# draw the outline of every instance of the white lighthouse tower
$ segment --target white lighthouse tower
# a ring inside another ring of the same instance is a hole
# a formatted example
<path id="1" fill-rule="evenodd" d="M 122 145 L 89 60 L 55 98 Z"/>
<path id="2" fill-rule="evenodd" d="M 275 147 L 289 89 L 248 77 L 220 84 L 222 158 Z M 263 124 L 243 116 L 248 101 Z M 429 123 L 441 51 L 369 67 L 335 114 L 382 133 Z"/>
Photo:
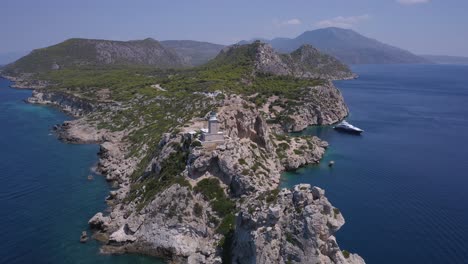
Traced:
<path id="1" fill-rule="evenodd" d="M 202 135 L 205 142 L 216 142 L 216 143 L 224 141 L 224 137 L 223 132 L 219 132 L 219 121 L 218 121 L 216 112 L 212 111 L 210 114 L 208 121 L 208 131 Z"/>
<path id="2" fill-rule="evenodd" d="M 216 112 L 212 111 L 210 114 L 209 120 L 208 123 L 208 133 L 211 134 L 218 134 L 219 130 L 219 121 L 218 121 Z"/>

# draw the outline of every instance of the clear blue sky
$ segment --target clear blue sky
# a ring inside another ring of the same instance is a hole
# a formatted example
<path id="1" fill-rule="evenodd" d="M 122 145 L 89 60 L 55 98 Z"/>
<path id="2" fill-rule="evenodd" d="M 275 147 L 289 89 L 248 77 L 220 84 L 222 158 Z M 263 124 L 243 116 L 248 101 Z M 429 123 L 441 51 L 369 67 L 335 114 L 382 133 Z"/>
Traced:
<path id="1" fill-rule="evenodd" d="M 230 44 L 240 40 L 258 37 L 272 38 L 280 36 L 293 37 L 307 30 L 329 26 L 336 26 L 352 28 L 365 35 L 419 54 L 439 54 L 468 56 L 468 0 L 280 0 L 185 0 L 160 1 L 156 0 L 27 0 L 0 0 L 0 21 L 2 36 L 0 43 L 0 53 L 25 51 L 54 44 L 69 38 L 75 37 L 126 40 L 150 37 L 160 40 L 171 39 L 186 39 L 201 40 L 225 44 Z"/>

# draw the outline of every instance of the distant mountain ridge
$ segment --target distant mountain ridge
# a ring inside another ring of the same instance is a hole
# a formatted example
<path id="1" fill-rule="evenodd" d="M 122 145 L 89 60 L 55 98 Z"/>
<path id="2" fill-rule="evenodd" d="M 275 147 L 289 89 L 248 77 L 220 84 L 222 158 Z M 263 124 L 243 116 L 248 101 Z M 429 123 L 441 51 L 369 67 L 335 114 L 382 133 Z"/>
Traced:
<path id="1" fill-rule="evenodd" d="M 422 57 L 432 62 L 439 64 L 453 64 L 464 65 L 468 65 L 468 57 L 458 56 L 438 55 L 419 55 Z"/>
<path id="2" fill-rule="evenodd" d="M 203 64 L 214 58 L 225 46 L 225 45 L 216 44 L 207 42 L 188 40 L 165 40 L 160 42 L 164 47 L 172 49 L 176 51 L 180 55 L 184 57 L 184 59 L 192 65 L 195 66 Z"/>
<path id="3" fill-rule="evenodd" d="M 275 49 L 281 52 L 288 53 L 298 48 L 302 45 L 307 44 L 311 45 L 323 52 L 330 55 L 347 64 L 393 64 L 428 63 L 429 61 L 410 52 L 390 45 L 385 44 L 374 39 L 368 38 L 352 30 L 332 27 L 303 32 L 303 33 L 295 38 L 275 38 L 271 40 L 267 40 Z M 243 41 L 239 43 L 247 43 L 252 41 Z"/>
<path id="4" fill-rule="evenodd" d="M 31 73 L 42 72 L 54 69 L 58 69 L 74 67 L 87 66 L 120 65 L 131 65 L 154 66 L 160 68 L 173 68 L 189 66 L 188 62 L 173 50 L 165 47 L 159 42 L 153 39 L 149 38 L 143 40 L 125 41 L 121 41 L 73 38 L 55 45 L 44 48 L 34 50 L 29 54 L 10 64 L 5 67 L 6 73 Z"/>

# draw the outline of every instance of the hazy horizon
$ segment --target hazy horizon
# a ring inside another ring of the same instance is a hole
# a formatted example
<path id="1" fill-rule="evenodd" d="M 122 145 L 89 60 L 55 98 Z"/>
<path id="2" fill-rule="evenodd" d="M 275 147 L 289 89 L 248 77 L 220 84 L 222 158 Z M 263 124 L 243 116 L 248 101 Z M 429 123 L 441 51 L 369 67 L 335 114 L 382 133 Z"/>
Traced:
<path id="1" fill-rule="evenodd" d="M 90 38 L 120 40 L 129 40 L 142 39 L 150 37 L 159 40 L 196 40 L 228 45 L 239 41 L 255 38 L 295 37 L 305 31 L 328 27 L 350 28 L 363 35 L 417 54 L 468 56 L 468 35 L 462 33 L 468 20 L 463 13 L 468 7 L 467 1 L 394 0 L 382 1 L 360 0 L 344 2 L 337 0 L 297 0 L 293 4 L 265 1 L 257 1 L 254 6 L 250 1 L 243 0 L 227 3 L 211 0 L 207 0 L 200 3 L 185 1 L 166 3 L 145 0 L 138 3 L 130 3 L 122 0 L 112 1 L 93 1 L 87 0 L 78 2 L 49 0 L 39 2 L 30 0 L 5 1 L 2 6 L 0 21 L 5 26 L 6 36 L 0 44 L 0 55 L 19 56 L 35 49 L 52 45 L 70 38 Z"/>

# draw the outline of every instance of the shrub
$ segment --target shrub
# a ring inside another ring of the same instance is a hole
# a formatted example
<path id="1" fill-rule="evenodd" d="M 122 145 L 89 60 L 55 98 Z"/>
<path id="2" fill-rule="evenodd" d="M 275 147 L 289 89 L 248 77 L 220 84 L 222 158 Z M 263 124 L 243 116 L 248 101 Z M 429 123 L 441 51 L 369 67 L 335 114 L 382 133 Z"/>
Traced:
<path id="1" fill-rule="evenodd" d="M 202 143 L 198 140 L 196 140 L 192 142 L 191 145 L 193 147 L 201 147 L 202 145 Z"/>
<path id="2" fill-rule="evenodd" d="M 289 144 L 287 143 L 283 142 L 279 144 L 278 147 L 283 150 L 286 150 L 290 148 Z"/>
<path id="3" fill-rule="evenodd" d="M 221 188 L 219 180 L 215 178 L 207 178 L 198 182 L 194 189 L 194 191 L 201 193 L 205 196 L 208 200 L 219 199 L 225 196 L 223 189 Z"/>
<path id="4" fill-rule="evenodd" d="M 350 256 L 350 252 L 346 250 L 343 250 L 342 253 L 345 258 L 349 258 Z"/>
<path id="5" fill-rule="evenodd" d="M 257 171 L 260 166 L 260 163 L 259 162 L 255 162 L 251 169 L 253 170 L 251 171 Z"/>
<path id="6" fill-rule="evenodd" d="M 266 201 L 267 203 L 271 203 L 276 201 L 278 197 L 278 195 L 280 191 L 279 189 L 273 189 L 275 190 L 268 191 L 266 194 Z"/>
<path id="7" fill-rule="evenodd" d="M 294 153 L 297 155 L 302 155 L 303 153 L 303 151 L 296 149 L 295 148 Z"/>
<path id="8" fill-rule="evenodd" d="M 336 216 L 340 214 L 340 210 L 337 208 L 333 208 L 334 216 L 334 218 L 338 217 Z"/>
<path id="9" fill-rule="evenodd" d="M 227 234 L 234 229 L 235 223 L 235 216 L 232 212 L 224 217 L 221 223 L 218 227 L 216 231 L 221 234 L 225 235 Z"/>
<path id="10" fill-rule="evenodd" d="M 215 178 L 208 178 L 204 179 L 197 183 L 196 188 L 195 186 L 194 191 L 201 193 L 210 201 L 210 204 L 214 211 L 218 213 L 219 216 L 223 216 L 232 212 L 235 208 L 235 203 L 226 196 L 223 189 L 221 188 L 219 180 Z"/>
<path id="11" fill-rule="evenodd" d="M 195 215 L 195 216 L 200 217 L 202 216 L 203 209 L 203 205 L 202 207 L 199 203 L 195 203 L 193 211 Z"/>
<path id="12" fill-rule="evenodd" d="M 231 212 L 235 209 L 235 203 L 228 198 L 222 197 L 224 198 L 222 198 L 212 201 L 212 204 L 211 202 L 214 211 L 215 211 L 221 216 L 225 215 Z"/>
<path id="13" fill-rule="evenodd" d="M 288 232 L 287 234 L 286 232 L 286 241 L 292 244 L 294 244 L 295 240 L 296 239 L 294 239 L 292 234 Z"/>
<path id="14" fill-rule="evenodd" d="M 244 165 L 246 165 L 247 164 L 245 160 L 243 158 L 239 158 L 241 159 L 238 159 L 239 164 Z"/>

